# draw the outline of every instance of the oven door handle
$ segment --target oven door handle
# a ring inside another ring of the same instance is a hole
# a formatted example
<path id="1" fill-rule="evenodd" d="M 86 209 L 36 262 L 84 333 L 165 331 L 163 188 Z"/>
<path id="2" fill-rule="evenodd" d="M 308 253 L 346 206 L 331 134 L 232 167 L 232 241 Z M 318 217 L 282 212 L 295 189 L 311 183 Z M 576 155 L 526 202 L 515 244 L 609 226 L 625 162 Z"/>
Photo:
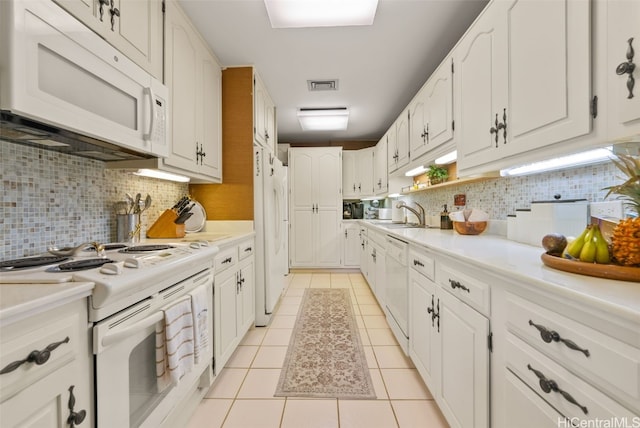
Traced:
<path id="1" fill-rule="evenodd" d="M 130 326 L 106 335 L 100 341 L 102 347 L 108 347 L 142 330 L 163 320 L 164 318 L 164 311 L 159 311 L 146 318 Z"/>

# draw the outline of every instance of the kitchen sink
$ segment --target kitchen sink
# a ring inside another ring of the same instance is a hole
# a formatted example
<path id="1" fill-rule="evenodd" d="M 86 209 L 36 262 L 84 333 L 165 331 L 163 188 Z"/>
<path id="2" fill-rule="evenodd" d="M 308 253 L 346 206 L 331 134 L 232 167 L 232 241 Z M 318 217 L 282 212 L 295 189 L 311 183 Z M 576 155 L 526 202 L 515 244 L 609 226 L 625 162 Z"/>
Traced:
<path id="1" fill-rule="evenodd" d="M 419 228 L 428 228 L 428 226 L 423 226 L 418 224 L 412 223 L 399 223 L 377 222 L 373 222 L 373 224 L 389 229 L 398 229 Z"/>

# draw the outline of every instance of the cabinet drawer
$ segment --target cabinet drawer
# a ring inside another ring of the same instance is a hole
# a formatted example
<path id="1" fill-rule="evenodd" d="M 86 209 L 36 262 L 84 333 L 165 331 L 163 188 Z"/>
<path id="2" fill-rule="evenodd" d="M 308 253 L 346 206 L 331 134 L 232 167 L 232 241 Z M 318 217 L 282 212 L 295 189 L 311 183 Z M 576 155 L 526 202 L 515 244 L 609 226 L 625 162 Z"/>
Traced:
<path id="1" fill-rule="evenodd" d="M 255 245 L 253 240 L 249 241 L 247 241 L 242 243 L 238 246 L 239 260 L 242 260 L 254 254 L 254 249 Z"/>
<path id="2" fill-rule="evenodd" d="M 422 274 L 428 278 L 434 281 L 435 273 L 435 268 L 434 259 L 425 252 L 420 250 L 416 248 L 410 248 L 409 254 L 409 258 L 408 262 L 411 268 Z"/>
<path id="3" fill-rule="evenodd" d="M 233 266 L 237 263 L 238 254 L 237 245 L 232 247 L 228 248 L 221 251 L 216 255 L 214 263 L 214 275 L 220 273 Z"/>
<path id="4" fill-rule="evenodd" d="M 490 312 L 490 289 L 489 285 L 473 277 L 469 274 L 460 273 L 458 268 L 455 268 L 444 263 L 436 263 L 436 283 L 480 312 L 488 316 Z"/>
<path id="5" fill-rule="evenodd" d="M 559 422 L 565 418 L 546 402 L 521 380 L 517 377 L 509 370 L 504 368 L 505 392 L 505 405 L 503 406 L 504 416 L 503 426 L 511 427 L 526 428 L 555 427 L 559 426 Z M 567 423 L 567 428 L 571 425 Z"/>
<path id="6" fill-rule="evenodd" d="M 370 228 L 367 235 L 369 240 L 371 240 L 381 246 L 384 246 L 385 244 L 386 239 L 386 235 L 375 230 L 371 229 Z"/>
<path id="7" fill-rule="evenodd" d="M 80 344 L 86 342 L 87 338 L 81 338 L 80 328 L 87 329 L 86 316 L 83 321 L 80 313 L 76 312 L 59 316 L 60 310 L 55 310 L 33 319 L 27 319 L 3 329 L 1 333 L 2 340 L 1 344 L 0 369 L 7 372 L 0 374 L 0 402 L 5 400 L 21 390 L 38 381 L 76 358 L 81 353 L 89 353 L 88 349 Z M 28 358 L 32 356 L 31 360 L 20 364 L 18 363 Z M 86 306 L 81 304 L 83 309 L 86 313 Z M 17 366 L 15 369 L 11 370 L 10 366 Z M 81 301 L 86 305 L 86 300 Z"/>
<path id="8" fill-rule="evenodd" d="M 599 332 L 594 329 L 514 295 L 509 295 L 507 299 L 507 323 L 508 329 L 521 337 L 527 342 L 576 373 L 614 395 L 633 403 L 634 408 L 640 411 L 640 350 Z"/>
<path id="9" fill-rule="evenodd" d="M 581 420 L 583 424 L 595 420 L 609 420 L 625 418 L 629 421 L 633 420 L 634 414 L 601 392 L 579 378 L 514 335 L 508 333 L 505 351 L 507 367 L 511 370 L 542 398 L 566 417 L 576 423 Z"/>

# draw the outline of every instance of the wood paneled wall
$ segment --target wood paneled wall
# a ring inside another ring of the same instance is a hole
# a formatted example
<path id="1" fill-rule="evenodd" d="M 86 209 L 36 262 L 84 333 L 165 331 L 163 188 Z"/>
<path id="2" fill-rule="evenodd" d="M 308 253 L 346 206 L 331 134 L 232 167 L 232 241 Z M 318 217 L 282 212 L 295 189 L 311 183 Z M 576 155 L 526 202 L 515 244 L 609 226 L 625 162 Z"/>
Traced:
<path id="1" fill-rule="evenodd" d="M 253 68 L 249 67 L 224 69 L 222 75 L 222 137 L 223 175 L 222 184 L 191 184 L 189 188 L 191 196 L 203 205 L 207 213 L 207 220 L 254 220 L 253 153 Z"/>

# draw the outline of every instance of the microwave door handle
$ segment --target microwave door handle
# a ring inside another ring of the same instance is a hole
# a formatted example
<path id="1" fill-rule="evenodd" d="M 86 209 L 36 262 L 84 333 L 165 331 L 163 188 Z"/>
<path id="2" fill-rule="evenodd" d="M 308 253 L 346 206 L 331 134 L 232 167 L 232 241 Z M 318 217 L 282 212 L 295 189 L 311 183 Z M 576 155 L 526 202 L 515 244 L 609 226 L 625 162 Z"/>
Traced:
<path id="1" fill-rule="evenodd" d="M 154 128 L 155 124 L 156 107 L 155 102 L 155 96 L 152 87 L 144 87 L 144 94 L 148 95 L 150 100 L 150 114 L 149 133 L 143 134 L 143 139 L 146 141 L 151 141 Z"/>
<path id="2" fill-rule="evenodd" d="M 133 325 L 106 335 L 101 340 L 102 347 L 107 347 L 124 339 L 142 330 L 163 320 L 164 318 L 164 311 L 159 311 Z"/>

